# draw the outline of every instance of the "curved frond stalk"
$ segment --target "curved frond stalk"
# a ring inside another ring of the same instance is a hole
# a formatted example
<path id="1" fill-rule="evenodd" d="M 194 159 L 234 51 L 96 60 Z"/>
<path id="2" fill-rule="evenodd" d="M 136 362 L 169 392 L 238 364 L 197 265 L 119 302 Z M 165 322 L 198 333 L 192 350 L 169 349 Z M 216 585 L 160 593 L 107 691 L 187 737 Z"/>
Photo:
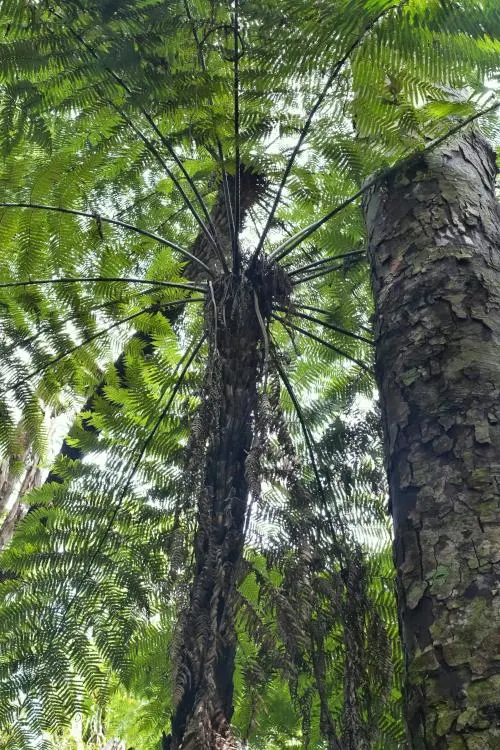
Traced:
<path id="1" fill-rule="evenodd" d="M 321 501 L 321 504 L 330 523 L 330 530 L 334 539 L 337 544 L 339 554 L 341 554 L 341 548 L 338 544 L 337 531 L 344 537 L 345 530 L 339 510 L 334 500 L 334 507 L 338 523 L 338 530 L 333 522 L 327 497 L 319 471 L 316 458 L 315 443 L 312 435 L 308 427 L 299 401 L 295 393 L 291 383 L 279 360 L 279 350 L 274 343 L 272 351 L 274 364 L 291 400 L 297 415 L 308 453 L 310 458 L 311 464 Z"/>
<path id="2" fill-rule="evenodd" d="M 31 371 L 28 375 L 3 389 L 0 391 L 0 395 L 4 395 L 9 392 L 18 388 L 30 380 L 37 375 L 45 371 L 50 367 L 96 340 L 102 336 L 106 335 L 111 331 L 145 314 L 160 312 L 163 307 L 168 307 L 181 304 L 185 304 L 190 299 L 174 301 L 169 303 L 155 303 L 155 304 L 123 318 L 118 321 L 88 337 L 80 343 L 51 359 L 43 365 Z"/>
<path id="3" fill-rule="evenodd" d="M 233 253 L 232 272 L 239 277 L 241 270 L 241 259 L 239 243 L 240 213 L 240 117 L 239 98 L 240 94 L 239 89 L 240 85 L 239 74 L 239 62 L 240 56 L 244 53 L 239 51 L 239 0 L 234 0 L 233 34 L 234 46 L 234 75 L 233 90 L 234 114 L 235 167 L 234 198 L 234 221 L 235 229 L 233 241 Z"/>
<path id="4" fill-rule="evenodd" d="M 287 272 L 289 277 L 292 277 L 298 274 L 304 273 L 311 269 L 326 265 L 335 261 L 335 262 L 349 258 L 357 257 L 362 255 L 366 255 L 366 250 L 358 250 L 336 255 L 328 256 L 317 261 L 313 262 L 301 267 Z"/>
<path id="5" fill-rule="evenodd" d="M 252 259 L 256 259 L 262 250 L 265 240 L 270 229 L 277 209 L 280 203 L 283 191 L 298 154 L 308 134 L 314 118 L 346 62 L 379 20 L 389 12 L 401 6 L 406 0 L 402 0 L 401 2 L 390 6 L 381 11 L 376 17 L 368 22 L 363 30 L 351 44 L 344 55 L 335 64 L 315 103 L 310 111 L 287 163 L 265 226 Z"/>
<path id="6" fill-rule="evenodd" d="M 143 443 L 138 455 L 128 474 L 127 478 L 120 492 L 108 523 L 96 548 L 93 553 L 80 581 L 76 586 L 74 595 L 70 600 L 62 616 L 62 623 L 77 599 L 84 582 L 91 571 L 93 565 L 104 546 L 134 478 L 146 453 L 163 421 L 167 415 L 190 367 L 200 350 L 206 338 L 205 333 L 192 350 L 188 348 L 179 362 L 179 367 L 185 361 L 167 402 L 161 411 L 146 439 Z M 159 402 L 161 402 L 167 387 L 160 396 Z"/>
<path id="7" fill-rule="evenodd" d="M 226 209 L 227 218 L 230 232 L 231 243 L 234 244 L 237 231 L 235 224 L 227 176 L 227 173 L 224 167 L 224 154 L 221 141 L 217 133 L 215 133 L 215 139 L 217 150 L 215 156 L 221 167 L 222 175 L 223 192 Z M 189 22 L 196 47 L 200 68 L 205 75 L 207 70 L 202 47 L 199 39 L 194 20 L 189 5 L 189 0 L 184 0 L 184 5 Z M 214 102 L 210 97 L 209 101 L 212 107 Z M 222 268 L 227 272 L 227 264 Z"/>
<path id="8" fill-rule="evenodd" d="M 285 328 L 288 327 L 324 346 L 334 351 L 341 356 L 355 364 L 365 371 L 373 375 L 373 369 L 367 366 L 364 362 L 353 357 L 346 352 L 327 341 L 309 331 L 298 326 L 292 322 L 272 313 L 271 317 L 283 325 Z"/>
<path id="9" fill-rule="evenodd" d="M 324 267 L 316 272 L 297 279 L 292 282 L 292 286 L 297 286 L 305 282 L 318 278 L 322 278 L 328 275 L 333 272 L 337 271 L 346 270 L 345 263 L 340 263 L 335 265 Z"/>
<path id="10" fill-rule="evenodd" d="M 199 215 L 183 188 L 181 184 L 169 167 L 157 149 L 125 113 L 121 108 L 116 106 L 113 102 L 108 102 L 129 126 L 139 137 L 147 147 L 151 153 L 155 156 L 169 177 L 173 182 L 183 199 L 186 207 L 190 210 L 192 214 L 208 241 L 212 244 L 216 251 L 223 266 L 226 262 L 221 249 L 217 241 L 212 235 Z M 211 217 L 209 216 L 210 223 L 212 223 Z M 212 276 L 214 272 L 210 270 Z"/>
<path id="11" fill-rule="evenodd" d="M 205 271 L 213 276 L 212 270 L 202 261 L 187 250 L 179 246 L 178 244 L 152 232 L 135 226 L 127 222 L 98 214 L 62 207 L 52 206 L 36 203 L 22 203 L 0 202 L 0 207 L 5 208 L 18 208 L 56 212 L 78 216 L 95 220 L 98 225 L 105 223 L 118 227 L 122 229 L 126 229 L 153 240 L 176 251 L 182 256 L 188 260 L 197 264 Z"/>
<path id="12" fill-rule="evenodd" d="M 270 260 L 277 262 L 284 258 L 306 239 L 316 232 L 322 226 L 349 206 L 357 201 L 376 185 L 410 164 L 412 160 L 416 160 L 429 153 L 444 143 L 450 138 L 480 118 L 497 110 L 500 106 L 500 102 L 496 102 L 490 106 L 468 117 L 452 128 L 445 134 L 431 141 L 428 145 L 406 157 L 403 161 L 399 161 L 391 167 L 367 180 L 358 191 L 343 201 L 322 217 L 298 232 L 292 237 L 284 242 L 269 255 Z"/>
<path id="13" fill-rule="evenodd" d="M 42 279 L 0 283 L 0 289 L 5 288 L 13 288 L 56 284 L 102 283 L 100 282 L 111 283 L 149 284 L 161 288 L 161 287 L 203 292 L 205 291 L 205 287 L 191 282 L 173 282 L 157 281 L 145 279 L 140 279 L 132 277 L 96 277 L 69 277 L 58 279 Z"/>
<path id="14" fill-rule="evenodd" d="M 185 192 L 181 184 L 159 153 L 155 146 L 133 122 L 127 117 L 122 109 L 116 106 L 112 101 L 108 103 L 122 116 L 124 120 L 142 140 L 146 146 L 159 162 L 182 196 L 186 206 L 190 211 L 209 241 L 213 244 L 223 264 L 225 260 L 216 238 L 208 229 Z M 176 153 L 171 143 L 164 135 L 147 111 L 140 106 L 139 110 L 145 118 L 180 169 L 186 180 L 192 189 L 210 227 L 214 232 L 214 227 L 207 207 L 198 189 Z M 130 97 L 134 94 L 126 82 L 111 68 L 105 64 L 104 68 Z M 72 34 L 98 62 L 102 62 L 98 53 L 69 25 L 69 29 Z M 52 13 L 67 24 L 66 20 L 52 9 Z M 76 4 L 82 12 L 86 12 L 84 8 L 75 0 Z"/>
<path id="15" fill-rule="evenodd" d="M 275 305 L 275 309 L 288 315 L 301 318 L 320 325 L 328 329 L 354 339 L 373 346 L 374 344 L 373 340 L 372 340 L 348 330 L 304 313 L 301 313 L 295 309 L 293 305 L 291 307 L 287 308 L 277 305 Z"/>
<path id="16" fill-rule="evenodd" d="M 157 287 L 151 287 L 148 289 L 135 292 L 130 292 L 128 296 L 115 299 L 96 305 L 92 305 L 86 308 L 86 313 L 99 311 L 114 307 L 128 302 L 136 296 L 144 296 L 158 291 Z M 45 327 L 41 326 L 36 334 L 18 341 L 17 340 L 8 347 L 2 350 L 4 354 L 11 354 L 18 347 L 22 348 L 27 347 L 53 330 L 54 324 L 50 324 Z M 79 312 L 59 320 L 55 323 L 58 328 L 62 328 L 68 323 L 79 320 L 81 316 Z M 185 301 L 203 301 L 204 298 L 189 298 Z"/>
<path id="17" fill-rule="evenodd" d="M 332 312 L 331 310 L 326 310 L 326 309 L 315 306 L 308 305 L 300 301 L 294 301 L 294 309 L 300 309 L 309 310 L 327 316 L 331 316 Z M 372 334 L 372 329 L 364 325 L 360 325 L 359 328 L 367 333 Z M 372 339 L 369 340 L 372 341 Z"/>

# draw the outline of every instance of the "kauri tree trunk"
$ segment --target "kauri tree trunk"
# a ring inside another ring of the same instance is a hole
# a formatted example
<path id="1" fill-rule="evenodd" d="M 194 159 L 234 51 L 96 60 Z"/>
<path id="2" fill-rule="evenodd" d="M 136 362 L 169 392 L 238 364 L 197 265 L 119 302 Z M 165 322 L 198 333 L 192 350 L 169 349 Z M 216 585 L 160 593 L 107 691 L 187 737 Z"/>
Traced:
<path id="1" fill-rule="evenodd" d="M 479 134 L 471 132 L 408 164 L 372 189 L 364 204 L 376 308 L 376 368 L 385 425 L 385 449 L 395 532 L 395 558 L 398 574 L 399 610 L 407 668 L 407 723 L 411 750 L 500 750 L 500 215 L 494 192 L 495 164 L 493 152 Z"/>

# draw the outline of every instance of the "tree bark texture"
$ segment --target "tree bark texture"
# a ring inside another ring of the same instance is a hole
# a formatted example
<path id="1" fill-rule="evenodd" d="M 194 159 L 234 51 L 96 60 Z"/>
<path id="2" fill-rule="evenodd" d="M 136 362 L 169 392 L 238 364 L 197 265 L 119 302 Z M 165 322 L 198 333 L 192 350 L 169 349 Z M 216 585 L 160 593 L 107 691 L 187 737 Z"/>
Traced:
<path id="1" fill-rule="evenodd" d="M 229 275 L 213 283 L 213 299 L 207 298 L 206 317 L 209 340 L 209 357 L 203 418 L 209 426 L 206 459 L 198 505 L 197 531 L 195 537 L 195 569 L 188 610 L 185 614 L 175 693 L 171 743 L 172 750 L 227 750 L 234 747 L 230 726 L 233 709 L 233 678 L 236 644 L 233 616 L 233 596 L 243 547 L 245 522 L 249 489 L 245 469 L 245 461 L 251 448 L 260 359 L 259 341 L 261 333 L 252 285 L 245 280 L 238 280 Z"/>
<path id="2" fill-rule="evenodd" d="M 412 162 L 371 190 L 364 204 L 376 308 L 376 368 L 385 425 L 385 450 L 395 533 L 394 552 L 398 575 L 399 612 L 408 673 L 406 703 L 409 744 L 412 750 L 500 750 L 500 214 L 494 191 L 496 169 L 493 151 L 478 133 L 471 132 Z"/>

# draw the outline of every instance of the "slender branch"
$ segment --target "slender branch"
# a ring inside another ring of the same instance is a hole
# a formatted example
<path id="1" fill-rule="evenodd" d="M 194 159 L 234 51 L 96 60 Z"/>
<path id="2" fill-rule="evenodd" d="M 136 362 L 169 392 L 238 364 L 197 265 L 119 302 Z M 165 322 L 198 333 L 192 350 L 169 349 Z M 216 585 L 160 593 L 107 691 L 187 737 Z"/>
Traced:
<path id="1" fill-rule="evenodd" d="M 304 437 L 305 442 L 310 456 L 311 464 L 322 500 L 326 503 L 326 497 L 317 466 L 313 440 L 308 428 L 299 402 L 292 387 L 289 379 L 282 367 L 278 357 L 275 354 L 276 344 L 273 347 L 273 360 L 279 375 L 289 395 L 296 412 Z"/>
<path id="2" fill-rule="evenodd" d="M 218 252 L 223 256 L 218 244 L 201 219 L 176 177 L 166 164 L 157 150 L 151 142 L 113 102 L 109 102 L 121 115 L 140 137 L 162 166 L 173 181 L 196 220 Z M 175 162 L 180 169 L 194 193 L 210 226 L 214 228 L 211 218 L 205 203 L 194 182 L 177 155 L 170 142 L 157 126 L 153 119 L 143 107 L 138 107 L 141 113 L 166 147 Z M 70 32 L 101 65 L 102 60 L 94 48 L 85 41 L 83 37 L 70 26 L 66 26 Z M 128 95 L 132 96 L 133 92 L 126 82 L 109 66 L 103 65 L 105 69 Z M 64 17 L 50 9 L 53 14 L 65 23 Z M 85 13 L 85 8 L 75 0 L 75 4 Z"/>
<path id="3" fill-rule="evenodd" d="M 116 283 L 151 284 L 158 287 L 162 287 L 204 292 L 206 287 L 189 282 L 172 282 L 145 280 L 132 277 L 83 277 L 79 278 L 73 277 L 66 277 L 59 279 L 42 279 L 0 283 L 0 288 L 10 288 L 32 286 L 37 285 L 60 284 L 85 283 L 99 283 L 103 282 Z"/>
<path id="4" fill-rule="evenodd" d="M 351 361 L 356 364 L 365 371 L 373 375 L 372 369 L 368 367 L 365 363 L 351 356 L 347 353 L 329 342 L 306 330 L 298 326 L 290 321 L 286 321 L 282 318 L 271 312 L 271 317 L 281 323 L 284 327 L 288 326 L 299 333 L 334 351 L 341 356 Z"/>
<path id="5" fill-rule="evenodd" d="M 27 382 L 33 377 L 43 372 L 53 365 L 102 336 L 106 335 L 112 330 L 140 316 L 150 312 L 159 312 L 162 308 L 179 304 L 184 304 L 187 300 L 178 300 L 168 303 L 157 303 L 130 315 L 97 332 L 71 348 L 53 358 L 41 366 L 32 371 L 22 379 L 0 391 L 0 395 L 4 395 L 9 392 L 18 388 Z"/>
<path id="6" fill-rule="evenodd" d="M 256 233 L 258 235 L 259 230 L 258 229 L 257 220 L 256 222 L 255 212 L 251 209 L 250 208 L 248 212 Z"/>
<path id="7" fill-rule="evenodd" d="M 237 234 L 240 228 L 236 228 L 230 194 L 228 178 L 227 177 L 227 173 L 224 167 L 224 156 L 220 140 L 217 136 L 217 151 L 219 163 L 221 164 L 223 189 L 224 199 L 228 220 L 230 235 L 232 242 L 234 242 L 234 238 Z"/>
<path id="8" fill-rule="evenodd" d="M 364 250 L 351 251 L 343 254 L 329 256 L 320 260 L 313 262 L 299 268 L 288 272 L 288 276 L 291 277 L 298 274 L 317 267 L 327 264 L 332 261 L 338 261 L 346 258 L 355 257 L 360 255 L 364 255 L 366 251 Z"/>
<path id="9" fill-rule="evenodd" d="M 125 215 L 130 211 L 154 197 L 164 197 L 160 192 L 155 189 L 144 195 L 141 195 L 135 200 L 131 203 L 127 204 L 124 208 L 117 212 L 115 218 L 120 218 Z M 176 211 L 173 216 L 178 212 Z M 180 210 L 184 210 L 184 206 L 183 208 Z"/>
<path id="10" fill-rule="evenodd" d="M 9 354 L 17 348 L 25 348 L 44 335 L 51 332 L 56 325 L 62 327 L 69 322 L 77 320 L 81 317 L 81 313 L 76 313 L 61 320 L 54 321 L 53 323 L 41 328 L 36 334 L 17 342 L 15 342 L 2 351 L 2 355 Z M 93 312 L 130 301 L 131 297 L 116 299 L 97 305 L 93 305 L 85 309 L 85 313 Z M 152 287 L 143 291 L 131 292 L 131 296 L 142 296 L 157 291 L 157 287 Z M 189 298 L 192 300 L 202 298 Z"/>
<path id="11" fill-rule="evenodd" d="M 296 158 L 308 134 L 314 118 L 317 112 L 322 105 L 333 83 L 352 53 L 362 42 L 367 34 L 372 30 L 375 25 L 385 14 L 399 6 L 398 4 L 387 7 L 367 24 L 363 30 L 349 47 L 342 57 L 338 60 L 310 111 L 303 128 L 287 163 L 266 224 L 263 231 L 252 259 L 252 264 L 261 251 L 271 225 L 289 175 L 293 167 Z"/>
<path id="12" fill-rule="evenodd" d="M 117 503 L 102 536 L 85 569 L 79 584 L 75 587 L 75 591 L 62 616 L 61 625 L 77 598 L 85 581 L 91 570 L 93 564 L 102 550 L 118 514 L 135 475 L 149 446 L 153 440 L 162 422 L 165 418 L 180 388 L 189 369 L 205 340 L 205 333 L 188 357 L 189 348 L 178 363 L 178 367 L 188 358 L 172 390 L 170 397 L 158 417 L 152 429 L 146 439 L 130 471 L 126 481 L 118 497 Z M 164 387 L 159 399 L 160 403 L 168 386 Z"/>
<path id="13" fill-rule="evenodd" d="M 173 182 L 183 199 L 185 204 L 189 209 L 199 226 L 215 249 L 221 260 L 223 259 L 223 255 L 216 241 L 199 215 L 182 186 L 180 182 L 171 170 L 157 149 L 125 113 L 122 109 L 116 106 L 113 102 L 108 100 L 109 104 L 116 110 L 127 124 L 139 137 L 145 144 L 157 159 L 168 175 Z"/>
<path id="14" fill-rule="evenodd" d="M 293 306 L 288 308 L 277 305 L 276 304 L 274 308 L 286 314 L 290 314 L 297 317 L 313 322 L 333 331 L 373 346 L 375 344 L 372 340 L 348 330 L 301 312 L 294 310 Z"/>
<path id="15" fill-rule="evenodd" d="M 175 243 L 157 234 L 120 220 L 94 213 L 67 208 L 37 203 L 13 202 L 0 202 L 0 207 L 7 208 L 22 208 L 36 210 L 42 210 L 67 214 L 93 219 L 99 223 L 107 223 L 123 229 L 127 229 L 136 233 L 154 240 L 159 243 L 169 247 L 177 252 L 187 259 L 197 264 L 211 275 L 214 275 L 210 268 L 202 261 L 187 250 Z"/>
<path id="16" fill-rule="evenodd" d="M 240 153 L 239 130 L 239 60 L 240 56 L 239 49 L 239 9 L 238 0 L 234 0 L 235 8 L 233 23 L 234 47 L 234 79 L 233 88 L 234 110 L 234 130 L 235 152 L 235 170 L 234 193 L 234 219 L 235 229 L 233 241 L 233 257 L 232 270 L 234 275 L 240 276 L 240 260 L 239 240 L 240 218 Z"/>
<path id="17" fill-rule="evenodd" d="M 327 316 L 331 315 L 331 311 L 326 310 L 322 308 L 317 307 L 308 305 L 301 302 L 293 301 L 294 308 L 298 307 L 301 309 L 309 310 L 313 312 L 317 312 L 323 315 Z M 363 325 L 358 326 L 367 333 L 372 334 L 372 329 Z"/>
<path id="18" fill-rule="evenodd" d="M 422 149 L 415 152 L 386 170 L 378 173 L 366 181 L 362 187 L 354 194 L 339 204 L 321 218 L 301 230 L 283 243 L 270 254 L 269 260 L 277 262 L 286 256 L 302 242 L 314 233 L 327 222 L 357 200 L 378 183 L 383 181 L 414 161 L 431 152 L 451 137 L 476 120 L 496 110 L 500 107 L 499 101 L 467 118 L 452 128 L 445 134 L 437 138 Z"/>

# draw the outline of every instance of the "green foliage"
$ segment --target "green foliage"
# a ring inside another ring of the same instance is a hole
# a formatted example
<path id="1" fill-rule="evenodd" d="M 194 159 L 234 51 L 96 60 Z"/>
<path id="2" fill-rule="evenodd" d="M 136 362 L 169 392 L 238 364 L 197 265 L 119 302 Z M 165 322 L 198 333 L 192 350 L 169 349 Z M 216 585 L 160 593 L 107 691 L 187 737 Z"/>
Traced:
<path id="1" fill-rule="evenodd" d="M 258 386 L 262 414 L 253 415 L 265 449 L 248 469 L 253 502 L 237 601 L 238 651 L 234 723 L 239 734 L 255 748 L 324 747 L 334 734 L 356 726 L 367 748 L 401 748 L 401 674 L 375 422 L 354 415 L 356 398 L 373 396 L 370 294 L 363 222 L 356 194 L 369 175 L 399 163 L 491 105 L 500 49 L 500 19 L 496 0 L 456 3 L 439 0 L 318 0 L 245 0 L 239 9 L 236 55 L 234 48 L 235 5 L 194 0 L 129 0 L 122 2 L 5 0 L 0 8 L 0 449 L 5 456 L 17 455 L 21 434 L 33 452 L 48 462 L 45 412 L 69 414 L 86 404 L 66 444 L 72 449 L 57 459 L 48 482 L 28 496 L 30 508 L 0 562 L 0 748 L 9 750 L 56 745 L 73 716 L 103 712 L 108 737 L 117 733 L 140 750 L 159 740 L 171 713 L 172 664 L 178 653 L 177 619 L 189 596 L 197 506 L 186 465 L 193 460 L 208 352 L 205 319 L 213 299 L 204 263 L 220 272 L 213 244 L 229 264 L 231 253 L 227 193 L 238 187 L 244 223 L 238 252 L 245 269 L 260 244 L 294 282 L 289 299 L 266 317 L 269 368 Z M 285 242 L 348 200 L 347 204 L 290 249 Z M 494 137 L 498 128 L 492 109 L 480 124 Z M 234 84 L 237 66 L 239 119 L 235 118 Z"/>

